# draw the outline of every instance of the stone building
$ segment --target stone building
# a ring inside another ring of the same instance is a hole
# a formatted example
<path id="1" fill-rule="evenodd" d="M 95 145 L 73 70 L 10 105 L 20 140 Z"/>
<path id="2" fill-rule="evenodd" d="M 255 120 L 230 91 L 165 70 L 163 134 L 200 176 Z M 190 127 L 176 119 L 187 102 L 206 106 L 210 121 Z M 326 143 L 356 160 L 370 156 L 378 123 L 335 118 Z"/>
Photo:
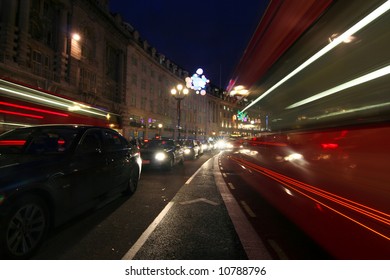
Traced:
<path id="1" fill-rule="evenodd" d="M 89 106 L 100 111 L 94 115 L 85 116 L 93 119 L 96 115 L 102 115 L 106 124 L 118 130 L 127 137 L 152 137 L 158 133 L 166 137 L 177 137 L 177 101 L 170 94 L 170 90 L 178 84 L 185 84 L 184 79 L 190 74 L 147 43 L 138 32 L 118 14 L 111 14 L 108 7 L 108 1 L 100 0 L 0 0 L 0 79 L 23 84 L 37 90 L 54 96 L 60 96 L 76 103 L 77 106 L 70 106 L 67 115 L 75 117 L 74 119 L 84 122 L 84 120 L 76 117 L 83 112 L 70 110 L 70 107 Z M 204 139 L 212 136 L 227 135 L 236 128 L 230 119 L 238 106 L 233 100 L 227 100 L 222 90 L 209 86 L 205 96 L 195 94 L 193 90 L 181 103 L 181 136 Z M 41 121 L 30 119 L 26 113 L 23 120 L 20 119 L 13 122 L 17 124 L 35 124 Z M 21 100 L 20 97 L 17 102 L 25 104 L 33 102 L 34 106 L 50 106 L 50 102 L 43 105 L 36 100 Z M 0 122 L 7 126 L 7 120 L 16 118 L 0 113 Z M 46 122 L 66 122 L 52 116 L 45 119 Z M 7 96 L 7 101 L 13 97 Z M 229 107 L 228 114 L 226 108 Z"/>

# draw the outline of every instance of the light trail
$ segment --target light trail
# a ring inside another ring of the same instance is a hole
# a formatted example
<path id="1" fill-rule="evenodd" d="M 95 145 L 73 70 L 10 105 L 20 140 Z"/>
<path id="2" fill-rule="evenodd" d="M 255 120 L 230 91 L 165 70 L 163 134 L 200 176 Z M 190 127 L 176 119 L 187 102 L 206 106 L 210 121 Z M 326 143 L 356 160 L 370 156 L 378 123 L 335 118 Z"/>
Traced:
<path id="1" fill-rule="evenodd" d="M 390 214 L 380 211 L 376 209 L 357 202 L 324 190 L 276 172 L 260 166 L 248 161 L 234 157 L 229 157 L 234 161 L 240 165 L 244 165 L 251 169 L 276 181 L 288 188 L 300 194 L 321 205 L 345 218 L 382 237 L 390 241 L 390 236 L 386 234 L 382 233 L 363 222 L 353 217 L 346 213 L 344 213 L 346 209 L 351 210 L 363 216 L 388 226 L 390 225 Z M 344 212 L 329 205 L 329 202 L 333 202 L 338 206 L 344 207 Z M 317 198 L 313 196 L 313 195 L 319 196 Z M 326 199 L 324 201 L 320 199 Z"/>

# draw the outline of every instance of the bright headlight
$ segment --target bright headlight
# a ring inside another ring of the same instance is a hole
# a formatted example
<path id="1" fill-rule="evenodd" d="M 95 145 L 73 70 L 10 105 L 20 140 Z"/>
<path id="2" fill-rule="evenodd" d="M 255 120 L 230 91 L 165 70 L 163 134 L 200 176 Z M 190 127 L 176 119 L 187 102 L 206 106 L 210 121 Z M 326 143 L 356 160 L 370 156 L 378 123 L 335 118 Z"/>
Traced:
<path id="1" fill-rule="evenodd" d="M 218 140 L 216 144 L 217 148 L 222 149 L 224 149 L 226 145 L 226 142 L 222 140 Z"/>
<path id="2" fill-rule="evenodd" d="M 291 161 L 303 159 L 303 155 L 297 153 L 293 153 L 289 155 L 285 157 L 284 156 L 285 161 Z"/>
<path id="3" fill-rule="evenodd" d="M 191 152 L 191 150 L 187 148 L 184 150 L 185 155 L 186 154 L 192 153 Z"/>
<path id="4" fill-rule="evenodd" d="M 166 159 L 166 154 L 162 152 L 160 152 L 155 155 L 155 159 L 159 161 L 162 161 Z"/>

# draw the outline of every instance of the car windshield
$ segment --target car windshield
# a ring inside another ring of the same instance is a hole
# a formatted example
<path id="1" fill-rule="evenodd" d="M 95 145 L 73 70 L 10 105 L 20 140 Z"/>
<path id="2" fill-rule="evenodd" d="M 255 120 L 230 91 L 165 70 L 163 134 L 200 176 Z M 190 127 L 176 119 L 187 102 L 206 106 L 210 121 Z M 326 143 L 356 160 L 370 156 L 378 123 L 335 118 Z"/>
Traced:
<path id="1" fill-rule="evenodd" d="M 49 127 L 45 128 L 41 127 L 42 128 L 27 128 L 11 130 L 0 135 L 0 154 L 36 154 L 59 153 L 64 153 L 69 149 L 77 134 L 76 131 L 69 128 L 55 128 Z"/>
<path id="2" fill-rule="evenodd" d="M 190 147 L 194 146 L 194 141 L 192 140 L 184 140 L 183 142 L 182 140 L 182 145 L 185 146 L 190 146 Z"/>
<path id="3" fill-rule="evenodd" d="M 143 148 L 147 149 L 152 148 L 169 148 L 173 146 L 174 146 L 174 144 L 172 140 L 150 140 L 152 141 L 144 142 L 143 147 Z"/>

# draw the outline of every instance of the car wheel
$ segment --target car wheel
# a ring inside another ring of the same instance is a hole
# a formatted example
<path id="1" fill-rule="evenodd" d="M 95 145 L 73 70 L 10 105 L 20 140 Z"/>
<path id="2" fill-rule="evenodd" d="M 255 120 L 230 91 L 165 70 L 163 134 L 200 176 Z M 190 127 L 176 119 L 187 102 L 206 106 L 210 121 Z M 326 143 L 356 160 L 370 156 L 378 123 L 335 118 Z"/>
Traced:
<path id="1" fill-rule="evenodd" d="M 132 168 L 126 191 L 123 193 L 126 195 L 130 195 L 134 194 L 138 186 L 139 176 L 139 172 L 137 168 Z"/>
<path id="2" fill-rule="evenodd" d="M 25 259 L 30 257 L 39 247 L 46 235 L 49 226 L 48 211 L 45 203 L 38 196 L 29 195 L 12 202 L 14 204 L 6 217 L 2 226 L 1 237 L 1 242 L 4 249 L 4 253 L 11 258 L 18 259 Z"/>

